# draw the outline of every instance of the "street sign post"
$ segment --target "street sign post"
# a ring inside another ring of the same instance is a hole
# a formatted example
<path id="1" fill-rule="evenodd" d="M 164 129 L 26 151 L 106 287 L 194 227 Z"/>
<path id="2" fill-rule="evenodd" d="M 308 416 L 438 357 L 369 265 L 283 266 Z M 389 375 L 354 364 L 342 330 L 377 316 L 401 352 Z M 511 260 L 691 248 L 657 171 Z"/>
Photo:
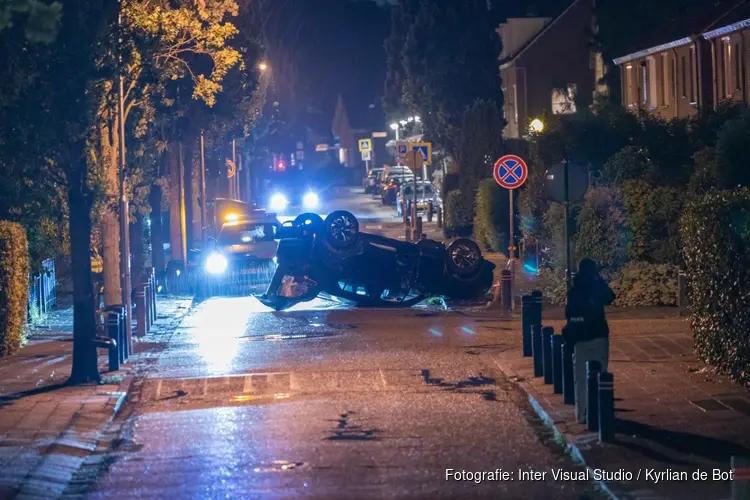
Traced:
<path id="1" fill-rule="evenodd" d="M 528 169 L 525 161 L 517 155 L 506 155 L 497 160 L 493 168 L 493 176 L 496 182 L 502 187 L 509 190 L 509 211 L 510 215 L 509 220 L 509 258 L 511 266 L 511 310 L 514 310 L 514 301 L 513 290 L 515 283 L 515 263 L 514 208 L 514 199 L 513 190 L 518 188 L 523 185 L 528 176 Z"/>
<path id="2" fill-rule="evenodd" d="M 572 284 L 572 267 L 571 242 L 569 210 L 570 204 L 583 198 L 588 188 L 589 179 L 587 169 L 579 165 L 570 163 L 565 160 L 559 164 L 553 165 L 545 174 L 545 185 L 547 193 L 552 199 L 564 205 L 564 228 L 566 240 L 566 280 L 567 290 Z"/>
<path id="3" fill-rule="evenodd" d="M 424 142 L 420 143 L 409 143 L 409 150 L 420 152 L 422 156 L 423 166 L 423 176 L 424 180 L 428 180 L 427 170 L 427 166 L 431 165 L 432 153 L 432 144 L 428 142 Z"/>
<path id="4" fill-rule="evenodd" d="M 372 151 L 372 139 L 368 138 L 364 139 L 360 139 L 358 142 L 359 150 L 359 152 L 363 153 Z"/>
<path id="5" fill-rule="evenodd" d="M 372 159 L 372 155 L 370 151 L 366 151 L 361 153 L 363 162 L 364 161 L 369 161 Z"/>
<path id="6" fill-rule="evenodd" d="M 411 169 L 414 175 L 413 198 L 411 214 L 412 220 L 412 224 L 416 225 L 417 209 L 417 171 L 423 167 L 423 157 L 420 151 L 416 150 L 411 150 L 407 152 L 406 159 L 406 163 Z"/>
<path id="7" fill-rule="evenodd" d="M 400 164 L 405 162 L 406 155 L 408 150 L 406 141 L 396 141 L 396 154 L 398 163 Z"/>

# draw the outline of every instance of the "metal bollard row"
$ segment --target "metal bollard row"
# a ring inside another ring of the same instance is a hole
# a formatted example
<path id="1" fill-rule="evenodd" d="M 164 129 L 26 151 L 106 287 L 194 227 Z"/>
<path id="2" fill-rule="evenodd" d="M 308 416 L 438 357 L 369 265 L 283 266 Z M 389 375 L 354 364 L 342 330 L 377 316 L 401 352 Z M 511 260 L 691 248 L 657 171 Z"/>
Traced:
<path id="1" fill-rule="evenodd" d="M 442 207 L 438 207 L 437 212 L 437 227 L 440 229 L 444 228 L 443 227 L 443 212 Z"/>
<path id="2" fill-rule="evenodd" d="M 532 308 L 532 299 L 531 295 L 523 295 L 521 298 L 521 308 L 522 342 L 522 347 L 523 357 L 532 357 L 531 331 L 531 321 L 533 313 Z"/>
<path id="3" fill-rule="evenodd" d="M 612 374 L 607 372 L 601 372 L 598 376 L 599 422 L 599 442 L 613 442 L 615 433 L 614 396 L 614 378 Z"/>
<path id="4" fill-rule="evenodd" d="M 427 222 L 430 223 L 433 221 L 434 208 L 434 204 L 432 200 L 427 201 Z"/>
<path id="5" fill-rule="evenodd" d="M 573 347 L 568 343 L 564 341 L 562 348 L 563 387 L 563 396 L 564 404 L 569 405 L 575 405 L 575 400 L 574 373 L 573 366 Z"/>
<path id="6" fill-rule="evenodd" d="M 563 341 L 562 336 L 558 334 L 559 335 L 553 335 L 551 339 L 552 362 L 553 384 L 553 390 L 554 394 L 563 394 L 563 363 L 562 349 Z"/>
<path id="7" fill-rule="evenodd" d="M 511 297 L 512 289 L 512 275 L 510 270 L 505 269 L 501 271 L 501 276 L 500 280 L 501 284 L 501 302 L 503 311 L 508 312 L 512 312 L 512 301 Z"/>

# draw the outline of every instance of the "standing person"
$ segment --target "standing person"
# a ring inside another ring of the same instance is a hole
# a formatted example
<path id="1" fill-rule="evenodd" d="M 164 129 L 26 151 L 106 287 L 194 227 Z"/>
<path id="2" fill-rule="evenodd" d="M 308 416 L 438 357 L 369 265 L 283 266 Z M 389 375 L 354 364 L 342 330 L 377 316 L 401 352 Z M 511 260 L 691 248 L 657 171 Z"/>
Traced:
<path id="1" fill-rule="evenodd" d="M 615 294 L 599 274 L 596 263 L 592 259 L 585 258 L 580 261 L 577 273 L 573 281 L 573 285 L 569 291 L 566 312 L 567 323 L 563 330 L 564 341 L 574 347 L 574 374 L 576 417 L 578 423 L 586 423 L 587 407 L 587 360 L 599 361 L 603 372 L 608 371 L 609 345 L 609 328 L 605 317 L 604 306 L 613 303 Z"/>

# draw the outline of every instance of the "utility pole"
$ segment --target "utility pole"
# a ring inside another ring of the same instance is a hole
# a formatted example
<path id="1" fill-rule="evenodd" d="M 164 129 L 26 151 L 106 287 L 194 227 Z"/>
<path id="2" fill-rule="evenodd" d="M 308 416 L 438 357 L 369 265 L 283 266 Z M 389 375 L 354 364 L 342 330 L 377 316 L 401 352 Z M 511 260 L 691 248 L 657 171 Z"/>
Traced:
<path id="1" fill-rule="evenodd" d="M 230 199 L 238 199 L 238 191 L 236 188 L 237 181 L 239 176 L 238 175 L 236 165 L 237 167 L 236 154 L 236 140 L 237 139 L 233 138 L 232 143 L 232 161 L 235 166 L 235 174 L 230 180 Z"/>
<path id="2" fill-rule="evenodd" d="M 183 264 L 183 269 L 186 273 L 188 264 L 187 255 L 186 218 L 185 184 L 185 177 L 183 155 L 183 145 L 182 140 L 180 137 L 179 146 L 179 190 L 178 188 L 179 196 L 180 228 L 181 248 L 181 257 Z"/>
<path id="3" fill-rule="evenodd" d="M 118 47 L 119 57 L 119 86 L 118 105 L 120 145 L 120 202 L 119 206 L 120 224 L 120 259 L 122 302 L 126 309 L 127 318 L 125 323 L 127 340 L 129 348 L 132 353 L 132 330 L 131 277 L 130 254 L 129 219 L 129 205 L 127 195 L 125 129 L 124 98 L 124 86 L 123 67 L 121 51 L 122 43 L 122 35 L 120 30 Z M 120 2 L 120 12 L 118 16 L 118 27 L 121 28 L 122 22 L 122 2 Z"/>
<path id="4" fill-rule="evenodd" d="M 206 188 L 205 160 L 204 139 L 204 131 L 201 129 L 200 136 L 200 146 L 201 168 L 200 172 L 201 194 L 201 222 L 202 248 L 204 251 L 207 247 L 207 211 Z"/>

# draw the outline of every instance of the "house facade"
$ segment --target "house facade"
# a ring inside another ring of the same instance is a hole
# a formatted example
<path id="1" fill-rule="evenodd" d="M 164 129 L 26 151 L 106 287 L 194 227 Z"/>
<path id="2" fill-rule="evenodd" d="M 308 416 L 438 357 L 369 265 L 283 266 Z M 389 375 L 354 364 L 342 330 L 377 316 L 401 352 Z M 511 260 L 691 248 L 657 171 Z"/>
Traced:
<path id="1" fill-rule="evenodd" d="M 590 50 L 589 43 L 592 21 L 593 0 L 576 0 L 556 18 L 510 18 L 496 30 L 503 40 L 503 52 L 500 57 L 500 70 L 504 94 L 504 113 L 507 124 L 503 135 L 507 138 L 519 138 L 527 136 L 530 121 L 548 114 L 574 113 L 577 107 L 591 103 L 596 87 L 597 59 Z"/>
<path id="2" fill-rule="evenodd" d="M 730 100 L 747 104 L 750 95 L 746 84 L 750 59 L 750 10 L 743 0 L 717 15 L 716 19 L 696 33 L 614 59 L 621 72 L 621 93 L 623 106 L 633 111 L 644 110 L 666 119 L 694 116 L 700 110 L 715 109 L 722 101 Z"/>

